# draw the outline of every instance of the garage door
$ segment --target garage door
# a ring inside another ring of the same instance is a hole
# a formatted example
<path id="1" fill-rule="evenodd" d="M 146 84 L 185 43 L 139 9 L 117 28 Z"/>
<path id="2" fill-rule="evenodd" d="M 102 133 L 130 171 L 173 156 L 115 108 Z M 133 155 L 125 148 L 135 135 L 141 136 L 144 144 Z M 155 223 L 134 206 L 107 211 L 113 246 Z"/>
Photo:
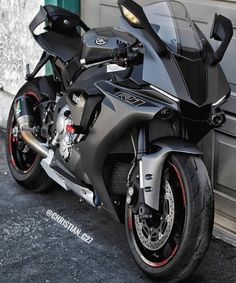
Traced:
<path id="1" fill-rule="evenodd" d="M 216 227 L 226 230 L 229 236 L 235 237 L 236 229 L 236 40 L 235 35 L 232 41 L 222 64 L 227 77 L 232 89 L 232 95 L 230 101 L 223 107 L 227 114 L 228 121 L 222 129 L 214 131 L 206 137 L 203 145 L 205 154 L 204 158 L 206 163 L 214 186 L 216 197 Z M 200 0 L 196 1 L 192 0 L 181 0 L 188 8 L 192 18 L 206 35 L 209 36 L 213 18 L 215 12 L 225 15 L 233 21 L 235 31 L 236 27 L 236 1 L 228 1 Z M 82 0 L 82 14 L 83 18 L 88 25 L 92 27 L 101 26 L 109 26 L 118 25 L 120 14 L 116 4 L 117 0 Z M 218 42 L 212 41 L 212 44 L 217 47 Z"/>
<path id="2" fill-rule="evenodd" d="M 232 20 L 234 27 L 234 36 L 232 41 L 222 63 L 222 65 L 232 90 L 232 95 L 228 103 L 223 107 L 227 115 L 227 122 L 223 128 L 211 132 L 204 140 L 204 160 L 209 171 L 215 192 L 216 208 L 216 216 L 215 220 L 216 224 L 216 228 L 227 233 L 229 237 L 236 239 L 236 39 L 235 35 L 236 23 L 236 1 L 211 1 L 201 0 L 196 1 L 182 0 L 182 1 L 187 7 L 193 19 L 208 38 L 209 36 L 213 18 L 215 13 L 222 14 L 228 17 Z M 219 43 L 215 41 L 212 41 L 212 45 L 216 48 Z"/>
<path id="3" fill-rule="evenodd" d="M 113 26 L 118 25 L 119 21 L 120 13 L 118 8 L 117 7 L 117 0 L 82 0 L 81 3 L 82 19 L 86 22 L 88 26 L 92 27 L 105 26 Z"/>

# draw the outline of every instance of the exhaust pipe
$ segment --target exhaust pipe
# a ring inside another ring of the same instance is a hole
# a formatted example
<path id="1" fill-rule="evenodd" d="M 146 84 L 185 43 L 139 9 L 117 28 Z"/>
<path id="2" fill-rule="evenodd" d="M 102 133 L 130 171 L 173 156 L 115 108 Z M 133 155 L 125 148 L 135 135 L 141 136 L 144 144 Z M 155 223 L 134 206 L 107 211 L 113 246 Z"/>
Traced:
<path id="1" fill-rule="evenodd" d="M 20 129 L 21 134 L 24 141 L 36 152 L 43 158 L 47 158 L 49 153 L 49 152 L 48 148 L 44 145 L 32 134 L 32 130 L 34 126 L 34 113 L 32 103 L 29 97 L 25 96 L 20 96 L 15 102 L 14 107 L 15 117 Z"/>

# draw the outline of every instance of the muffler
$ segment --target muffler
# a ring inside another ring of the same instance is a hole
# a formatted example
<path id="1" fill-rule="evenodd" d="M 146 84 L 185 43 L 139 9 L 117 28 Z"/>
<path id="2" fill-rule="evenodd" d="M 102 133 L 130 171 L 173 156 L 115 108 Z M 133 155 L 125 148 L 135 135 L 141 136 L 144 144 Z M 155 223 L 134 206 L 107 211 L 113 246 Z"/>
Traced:
<path id="1" fill-rule="evenodd" d="M 34 119 L 34 115 L 33 106 L 31 101 L 29 97 L 25 96 L 21 96 L 15 101 L 14 108 L 15 117 L 19 127 L 23 139 L 26 143 L 28 145 L 43 158 L 47 158 L 49 153 L 49 152 L 48 148 L 44 145 L 33 135 Z"/>

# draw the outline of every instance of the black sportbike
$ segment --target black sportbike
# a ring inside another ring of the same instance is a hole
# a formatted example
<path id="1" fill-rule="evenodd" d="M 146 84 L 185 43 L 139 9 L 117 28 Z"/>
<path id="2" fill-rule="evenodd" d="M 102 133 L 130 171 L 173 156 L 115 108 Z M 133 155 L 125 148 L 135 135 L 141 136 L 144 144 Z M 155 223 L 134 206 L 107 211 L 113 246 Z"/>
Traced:
<path id="1" fill-rule="evenodd" d="M 30 30 L 34 38 L 44 51 L 38 64 L 31 73 L 27 64 L 26 84 L 19 90 L 11 108 L 7 128 L 7 158 L 12 175 L 19 184 L 29 190 L 39 192 L 47 190 L 56 182 L 66 190 L 71 190 L 94 207 L 105 209 L 115 220 L 125 222 L 129 246 L 133 256 L 139 267 L 152 278 L 176 282 L 188 277 L 195 269 L 204 257 L 211 237 L 214 217 L 214 206 L 213 193 L 207 171 L 201 159 L 203 152 L 196 146 L 210 130 L 222 126 L 225 121 L 225 114 L 219 107 L 229 99 L 231 91 L 225 76 L 219 64 L 231 40 L 233 32 L 231 21 L 216 13 L 210 37 L 220 42 L 218 49 L 214 50 L 199 28 L 191 19 L 184 5 L 177 1 L 137 0 L 118 0 L 121 13 L 120 27 L 90 28 L 75 14 L 61 8 L 50 5 L 43 6 L 30 25 Z M 37 73 L 47 63 L 51 64 L 52 75 L 37 77 Z M 86 32 L 81 35 L 81 28 Z"/>

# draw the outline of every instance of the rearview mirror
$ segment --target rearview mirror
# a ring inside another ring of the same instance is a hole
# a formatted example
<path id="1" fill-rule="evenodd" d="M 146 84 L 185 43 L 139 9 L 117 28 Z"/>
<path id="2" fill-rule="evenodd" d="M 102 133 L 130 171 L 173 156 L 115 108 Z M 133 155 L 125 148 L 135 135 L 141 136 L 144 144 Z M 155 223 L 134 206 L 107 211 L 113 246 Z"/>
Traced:
<path id="1" fill-rule="evenodd" d="M 227 18 L 221 15 L 215 14 L 215 15 L 212 27 L 210 38 L 214 38 L 215 40 L 220 41 L 222 42 L 218 49 L 214 52 L 213 57 L 211 61 L 211 64 L 216 64 L 220 62 L 222 60 L 231 40 L 233 35 L 233 26 L 231 21 Z"/>

